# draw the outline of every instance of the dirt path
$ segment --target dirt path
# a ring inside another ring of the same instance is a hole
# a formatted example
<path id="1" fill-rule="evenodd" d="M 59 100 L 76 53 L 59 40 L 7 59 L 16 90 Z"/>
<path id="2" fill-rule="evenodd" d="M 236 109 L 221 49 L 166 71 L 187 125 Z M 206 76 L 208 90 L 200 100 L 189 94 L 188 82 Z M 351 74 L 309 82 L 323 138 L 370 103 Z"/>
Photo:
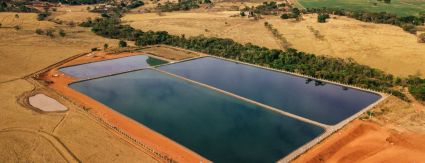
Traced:
<path id="1" fill-rule="evenodd" d="M 47 140 L 62 156 L 65 159 L 69 162 L 73 163 L 76 162 L 81 162 L 62 142 L 55 136 L 51 134 L 44 131 L 31 129 L 27 128 L 23 128 L 19 127 L 20 128 L 8 128 L 2 129 L 1 128 L 0 133 L 15 132 L 25 132 L 38 135 Z"/>

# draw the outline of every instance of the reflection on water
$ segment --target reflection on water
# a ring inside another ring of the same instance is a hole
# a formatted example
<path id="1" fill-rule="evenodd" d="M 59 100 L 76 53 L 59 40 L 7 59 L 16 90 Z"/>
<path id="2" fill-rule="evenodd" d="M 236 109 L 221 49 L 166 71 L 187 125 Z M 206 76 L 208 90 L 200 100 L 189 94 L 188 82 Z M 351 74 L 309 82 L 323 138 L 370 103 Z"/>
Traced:
<path id="1" fill-rule="evenodd" d="M 215 162 L 228 162 L 232 163 L 239 162 L 275 162 L 291 152 L 324 132 L 323 129 L 276 113 L 260 107 L 217 92 L 158 72 L 154 70 L 143 70 L 75 83 L 69 86 L 83 93 L 162 134 Z"/>
<path id="2" fill-rule="evenodd" d="M 379 95 L 354 89 L 346 89 L 337 85 L 315 80 L 255 67 L 210 57 L 198 59 L 159 67 L 160 69 L 183 77 L 215 87 L 238 95 L 276 108 L 294 114 L 323 123 L 332 125 L 338 123 L 376 101 L 381 97 Z"/>
<path id="3" fill-rule="evenodd" d="M 133 56 L 120 58 L 84 64 L 73 66 L 62 68 L 59 70 L 74 77 L 81 79 L 86 79 L 98 77 L 113 74 L 134 70 L 140 69 L 162 64 L 167 63 L 166 61 L 161 60 L 151 57 L 143 55 L 139 55 L 137 56 Z"/>

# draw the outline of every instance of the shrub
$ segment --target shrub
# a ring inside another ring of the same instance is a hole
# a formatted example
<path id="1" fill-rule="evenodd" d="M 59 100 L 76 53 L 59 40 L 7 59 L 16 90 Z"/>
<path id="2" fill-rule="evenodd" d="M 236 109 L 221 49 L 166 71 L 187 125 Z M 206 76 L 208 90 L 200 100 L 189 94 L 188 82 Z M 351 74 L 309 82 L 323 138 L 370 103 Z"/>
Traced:
<path id="1" fill-rule="evenodd" d="M 40 21 L 44 20 L 52 13 L 48 12 L 42 12 L 37 15 L 37 20 Z"/>
<path id="2" fill-rule="evenodd" d="M 44 33 L 44 31 L 43 30 L 38 28 L 39 29 L 36 29 L 35 33 L 39 35 L 45 34 Z"/>
<path id="3" fill-rule="evenodd" d="M 324 13 L 320 13 L 319 15 L 318 13 L 317 21 L 320 23 L 325 23 L 326 21 L 326 19 L 330 18 L 329 14 Z"/>
<path id="4" fill-rule="evenodd" d="M 65 37 L 66 35 L 65 31 L 62 29 L 60 29 L 59 34 L 61 37 Z"/>
<path id="5" fill-rule="evenodd" d="M 126 42 L 122 40 L 119 41 L 119 46 L 120 48 L 127 47 L 127 42 Z"/>
<path id="6" fill-rule="evenodd" d="M 54 34 L 55 30 L 53 29 L 47 29 L 46 31 L 46 35 L 52 38 L 54 37 Z"/>
<path id="7" fill-rule="evenodd" d="M 15 25 L 14 28 L 15 30 L 19 30 L 23 28 L 19 25 Z"/>
<path id="8" fill-rule="evenodd" d="M 405 24 L 407 25 L 403 25 L 402 27 L 404 31 L 414 34 L 416 34 L 417 30 L 415 25 L 411 24 Z"/>
<path id="9" fill-rule="evenodd" d="M 285 14 L 282 14 L 280 18 L 283 19 L 289 19 L 290 17 L 287 13 L 283 13 Z"/>
<path id="10" fill-rule="evenodd" d="M 244 11 L 241 11 L 240 14 L 240 16 L 245 17 L 243 16 L 247 16 L 246 15 Z"/>
<path id="11" fill-rule="evenodd" d="M 91 48 L 91 50 L 92 52 L 97 51 L 98 51 L 98 48 L 94 47 L 96 48 Z"/>
<path id="12" fill-rule="evenodd" d="M 106 42 L 103 47 L 105 48 L 103 49 L 108 49 L 109 46 Z"/>

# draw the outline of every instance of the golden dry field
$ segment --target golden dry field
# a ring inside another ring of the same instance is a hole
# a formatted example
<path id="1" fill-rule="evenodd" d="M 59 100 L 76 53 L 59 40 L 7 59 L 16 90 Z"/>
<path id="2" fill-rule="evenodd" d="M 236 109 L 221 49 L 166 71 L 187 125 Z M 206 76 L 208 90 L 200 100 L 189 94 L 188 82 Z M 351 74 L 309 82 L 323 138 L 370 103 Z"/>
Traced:
<path id="1" fill-rule="evenodd" d="M 416 36 L 403 31 L 401 28 L 390 25 L 367 23 L 344 17 L 336 17 L 331 19 L 326 23 L 317 23 L 316 15 L 304 15 L 303 20 L 298 22 L 291 20 L 283 20 L 276 16 L 267 16 L 257 21 L 251 19 L 238 17 L 239 11 L 222 11 L 218 12 L 179 12 L 156 14 L 158 13 L 136 14 L 127 14 L 122 18 L 126 23 L 136 28 L 144 30 L 164 30 L 176 35 L 195 36 L 201 35 L 212 37 L 230 38 L 241 43 L 250 43 L 271 48 L 280 48 L 280 44 L 264 26 L 266 21 L 272 24 L 288 41 L 292 48 L 319 55 L 325 55 L 344 58 L 353 58 L 359 63 L 371 66 L 399 76 L 404 76 L 420 74 L 425 77 L 425 44 L 418 43 Z M 322 36 L 322 38 L 316 36 Z"/>
<path id="2" fill-rule="evenodd" d="M 87 18 L 91 18 L 93 19 L 97 17 L 100 17 L 100 14 L 91 12 L 88 12 L 87 8 L 94 8 L 94 6 L 92 5 L 88 5 L 70 6 L 64 5 L 60 7 L 57 7 L 57 10 L 51 17 L 65 21 L 71 21 L 78 22 L 82 22 L 87 20 Z"/>
<path id="3" fill-rule="evenodd" d="M 14 17 L 16 13 L 0 13 L 0 19 L 2 23 L 0 30 L 0 90 L 0 106 L 0 147 L 1 162 L 71 162 L 75 161 L 90 162 L 108 162 L 112 161 L 129 162 L 157 162 L 152 157 L 128 143 L 106 128 L 95 121 L 79 108 L 57 96 L 51 95 L 69 107 L 69 111 L 65 113 L 54 113 L 44 114 L 33 111 L 24 106 L 19 102 L 23 93 L 40 88 L 35 84 L 23 79 L 23 77 L 76 54 L 90 52 L 91 47 L 103 47 L 104 42 L 113 47 L 117 45 L 118 40 L 109 40 L 95 35 L 87 29 L 56 24 L 48 21 L 36 21 L 36 14 L 27 14 L 19 13 L 19 18 Z M 57 35 L 53 38 L 45 35 L 38 35 L 34 32 L 36 28 L 45 29 L 51 28 L 56 30 L 64 29 L 67 34 L 64 38 Z M 21 30 L 15 30 L 12 26 L 21 25 Z"/>

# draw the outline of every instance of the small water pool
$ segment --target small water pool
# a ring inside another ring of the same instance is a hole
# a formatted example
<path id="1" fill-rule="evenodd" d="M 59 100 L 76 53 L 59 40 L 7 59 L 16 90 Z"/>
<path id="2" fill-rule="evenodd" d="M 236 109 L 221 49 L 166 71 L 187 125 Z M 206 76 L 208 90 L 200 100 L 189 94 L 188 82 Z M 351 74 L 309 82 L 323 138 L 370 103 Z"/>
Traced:
<path id="1" fill-rule="evenodd" d="M 211 57 L 206 57 L 162 66 L 159 69 L 202 83 L 209 85 L 264 104 L 274 107 L 278 109 L 322 123 L 332 125 L 336 124 L 358 112 L 381 98 L 380 95 L 355 89 L 350 89 L 337 85 L 312 80 L 292 75 L 256 67 L 252 66 Z"/>
<path id="2" fill-rule="evenodd" d="M 134 70 L 140 69 L 162 64 L 167 63 L 166 61 L 160 60 L 149 56 L 143 55 L 139 55 L 135 56 L 132 56 L 115 59 L 113 59 L 102 61 L 94 62 L 83 64 L 72 66 L 62 68 L 59 70 L 76 78 L 82 79 L 86 79 L 104 76 L 107 75 L 119 73 Z"/>
<path id="3" fill-rule="evenodd" d="M 274 112 L 264 108 L 186 81 L 165 74 L 152 69 L 147 69 L 73 83 L 70 87 L 89 96 L 94 99 L 164 135 L 212 161 L 221 163 L 248 162 L 275 162 L 306 143 L 323 133 L 324 129 Z"/>

